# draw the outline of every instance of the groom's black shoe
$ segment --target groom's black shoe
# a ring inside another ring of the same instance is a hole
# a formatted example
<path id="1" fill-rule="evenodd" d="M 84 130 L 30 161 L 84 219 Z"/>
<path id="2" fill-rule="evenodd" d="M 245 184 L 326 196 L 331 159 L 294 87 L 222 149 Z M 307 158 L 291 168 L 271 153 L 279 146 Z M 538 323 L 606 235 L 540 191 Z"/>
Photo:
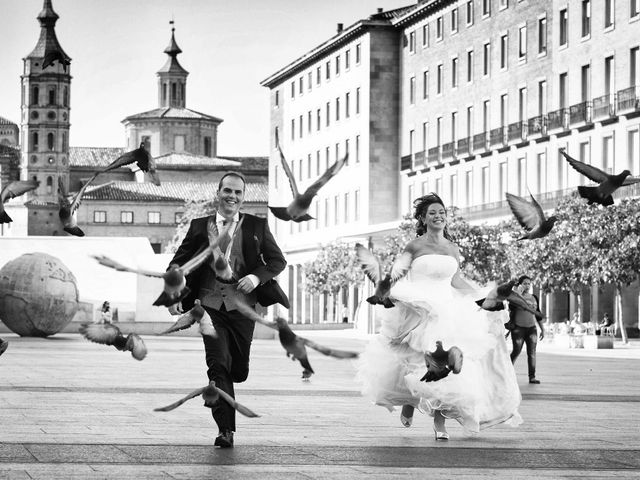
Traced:
<path id="1" fill-rule="evenodd" d="M 217 436 L 213 445 L 222 448 L 233 448 L 234 444 L 233 435 L 233 431 L 229 430 L 225 430 L 227 431 L 220 432 L 218 436 Z"/>

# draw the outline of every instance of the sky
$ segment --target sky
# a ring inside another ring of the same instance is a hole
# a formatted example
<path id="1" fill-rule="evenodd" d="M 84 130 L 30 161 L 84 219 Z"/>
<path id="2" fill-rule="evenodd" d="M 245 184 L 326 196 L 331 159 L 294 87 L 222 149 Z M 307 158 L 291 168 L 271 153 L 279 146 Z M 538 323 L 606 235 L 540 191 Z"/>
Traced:
<path id="1" fill-rule="evenodd" d="M 169 21 L 174 18 L 176 41 L 183 52 L 177 59 L 188 72 L 186 107 L 224 119 L 218 130 L 218 155 L 238 156 L 267 155 L 269 140 L 269 90 L 259 85 L 261 81 L 334 35 L 339 22 L 346 27 L 375 12 L 378 7 L 388 10 L 416 3 L 416 0 L 86 0 L 53 0 L 53 8 L 60 17 L 56 25 L 56 33 L 61 46 L 71 58 L 71 116 L 70 145 L 88 147 L 125 147 L 125 132 L 121 122 L 126 116 L 157 108 L 157 72 L 168 58 L 163 52 L 169 43 L 171 33 Z M 23 67 L 22 59 L 36 46 L 41 27 L 36 18 L 43 5 L 43 0 L 0 0 L 2 23 L 0 35 L 0 115 L 18 124 L 20 119 L 20 77 Z"/>

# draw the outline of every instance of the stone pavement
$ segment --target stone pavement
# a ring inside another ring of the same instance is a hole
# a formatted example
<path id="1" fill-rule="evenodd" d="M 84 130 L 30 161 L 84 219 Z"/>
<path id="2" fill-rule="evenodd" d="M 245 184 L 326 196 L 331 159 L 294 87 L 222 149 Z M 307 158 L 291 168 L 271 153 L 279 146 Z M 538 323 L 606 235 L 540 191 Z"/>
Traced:
<path id="1" fill-rule="evenodd" d="M 520 411 L 526 423 L 515 429 L 500 425 L 473 436 L 465 435 L 456 422 L 448 422 L 451 441 L 435 443 L 429 417 L 417 413 L 412 428 L 402 428 L 397 414 L 369 404 L 358 392 L 352 361 L 330 359 L 312 351 L 309 358 L 316 372 L 309 384 L 300 381 L 301 367 L 287 359 L 277 340 L 255 340 L 252 353 L 252 368 L 249 380 L 237 388 L 237 399 L 262 416 L 253 420 L 239 416 L 235 450 L 221 450 L 211 447 L 217 430 L 201 399 L 195 399 L 171 412 L 153 412 L 153 408 L 171 403 L 192 390 L 206 384 L 202 344 L 199 338 L 146 337 L 149 355 L 142 363 L 112 348 L 89 343 L 76 334 L 63 334 L 47 339 L 19 338 L 14 335 L 2 335 L 12 343 L 0 360 L 0 479 L 277 479 L 322 479 L 527 478 L 640 478 L 640 344 L 620 345 L 609 351 L 561 351 L 543 343 L 538 357 L 540 385 L 527 384 L 525 353 L 515 364 L 524 399 Z M 362 349 L 367 339 L 351 331 L 304 331 L 299 334 L 342 348 Z"/>

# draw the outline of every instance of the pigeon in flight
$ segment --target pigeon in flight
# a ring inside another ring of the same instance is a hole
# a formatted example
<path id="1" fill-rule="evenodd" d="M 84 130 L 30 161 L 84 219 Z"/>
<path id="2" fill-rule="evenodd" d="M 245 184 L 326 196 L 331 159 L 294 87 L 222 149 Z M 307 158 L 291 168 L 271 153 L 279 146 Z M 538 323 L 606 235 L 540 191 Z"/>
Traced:
<path id="1" fill-rule="evenodd" d="M 129 272 L 151 277 L 162 278 L 164 281 L 163 291 L 153 304 L 157 306 L 170 306 L 182 300 L 190 293 L 190 289 L 186 285 L 186 276 L 201 266 L 212 254 L 213 250 L 217 247 L 221 237 L 228 234 L 228 229 L 231 225 L 229 224 L 211 244 L 183 265 L 172 264 L 166 272 L 159 272 L 128 267 L 104 255 L 92 255 L 92 257 L 102 265 L 120 271 Z"/>
<path id="2" fill-rule="evenodd" d="M 0 223 L 9 223 L 13 221 L 4 209 L 4 203 L 11 199 L 24 194 L 35 189 L 39 186 L 40 182 L 35 180 L 29 180 L 27 181 L 13 181 L 5 185 L 0 192 Z"/>
<path id="3" fill-rule="evenodd" d="M 269 322 L 265 320 L 249 306 L 241 301 L 237 301 L 236 306 L 239 312 L 246 317 L 254 321 L 274 329 L 278 330 L 279 338 L 281 344 L 285 350 L 287 357 L 291 357 L 293 361 L 298 360 L 303 368 L 302 380 L 307 381 L 314 372 L 309 362 L 306 347 L 307 346 L 325 355 L 340 359 L 349 358 L 356 358 L 360 355 L 356 352 L 333 349 L 316 343 L 308 339 L 296 335 L 290 328 L 286 319 L 280 317 L 276 318 L 275 322 Z"/>
<path id="4" fill-rule="evenodd" d="M 177 321 L 170 327 L 166 330 L 160 333 L 162 335 L 190 328 L 193 324 L 198 323 L 201 335 L 205 336 L 209 336 L 216 339 L 218 335 L 214 327 L 210 316 L 202 306 L 200 300 L 196 298 L 193 308 L 179 317 Z"/>
<path id="5" fill-rule="evenodd" d="M 251 418 L 259 417 L 259 415 L 236 401 L 233 397 L 216 386 L 214 381 L 210 381 L 209 385 L 206 386 L 193 391 L 181 399 L 167 406 L 153 409 L 156 411 L 160 411 L 165 412 L 173 410 L 192 398 L 202 396 L 205 406 L 212 409 L 221 398 L 241 414 Z"/>
<path id="6" fill-rule="evenodd" d="M 2 355 L 7 349 L 9 345 L 9 342 L 5 340 L 1 339 L 0 340 L 0 355 Z"/>
<path id="7" fill-rule="evenodd" d="M 619 175 L 611 175 L 598 168 L 575 159 L 568 155 L 563 148 L 560 152 L 574 169 L 592 181 L 599 184 L 596 186 L 577 186 L 579 195 L 588 200 L 588 204 L 596 203 L 605 206 L 615 204 L 612 195 L 616 190 L 622 186 L 628 186 L 640 182 L 640 178 L 636 177 L 630 177 L 631 173 L 629 170 L 623 170 Z"/>
<path id="8" fill-rule="evenodd" d="M 147 349 L 141 337 L 134 333 L 130 333 L 125 337 L 117 326 L 110 324 L 97 324 L 82 324 L 79 330 L 82 335 L 87 339 L 95 343 L 108 345 L 112 345 L 117 349 L 121 351 L 130 351 L 132 356 L 137 360 L 143 360 L 147 354 Z"/>
<path id="9" fill-rule="evenodd" d="M 306 189 L 304 193 L 299 192 L 294 176 L 283 153 L 279 143 L 279 139 L 276 132 L 276 145 L 279 152 L 283 169 L 288 178 L 294 199 L 287 207 L 275 207 L 269 206 L 269 208 L 274 215 L 281 220 L 299 222 L 306 221 L 314 219 L 307 213 L 313 198 L 324 185 L 340 171 L 347 161 L 348 157 L 348 153 L 342 158 L 338 160 L 311 185 Z"/>
<path id="10" fill-rule="evenodd" d="M 77 226 L 77 210 L 81 202 L 83 195 L 88 187 L 99 174 L 98 172 L 91 177 L 73 197 L 71 201 L 64 179 L 60 176 L 58 179 L 59 217 L 63 225 L 63 230 L 75 236 L 83 237 L 86 234 Z"/>
<path id="11" fill-rule="evenodd" d="M 508 282 L 498 285 L 488 293 L 487 297 L 476 301 L 476 304 L 486 311 L 496 311 L 503 310 L 504 306 L 503 302 L 506 300 L 520 308 L 531 313 L 541 320 L 545 316 L 538 310 L 532 307 L 524 298 L 521 294 L 513 290 L 513 287 L 517 284 L 517 280 L 512 280 Z"/>
<path id="12" fill-rule="evenodd" d="M 557 220 L 557 216 L 551 216 L 547 219 L 541 207 L 529 191 L 532 202 L 528 202 L 523 198 L 506 192 L 507 201 L 513 214 L 520 225 L 528 232 L 518 240 L 542 238 L 549 234 Z"/>
<path id="13" fill-rule="evenodd" d="M 365 300 L 372 305 L 382 304 L 386 309 L 395 306 L 389 297 L 390 289 L 396 281 L 403 277 L 407 272 L 411 264 L 412 258 L 411 254 L 407 252 L 402 253 L 396 260 L 388 273 L 384 275 L 380 263 L 373 253 L 358 242 L 356 245 L 356 256 L 366 276 L 376 287 L 375 294 Z"/>
<path id="14" fill-rule="evenodd" d="M 426 352 L 424 356 L 427 369 L 427 373 L 419 380 L 427 382 L 437 381 L 449 375 L 449 373 L 457 374 L 461 372 L 463 361 L 463 353 L 458 347 L 454 346 L 445 351 L 441 341 L 436 341 L 436 350 L 432 352 Z"/>
<path id="15" fill-rule="evenodd" d="M 137 149 L 127 152 L 122 155 L 115 160 L 99 173 L 105 173 L 130 164 L 135 163 L 141 171 L 149 173 L 153 182 L 156 186 L 160 186 L 161 184 L 155 161 L 145 147 L 145 143 L 143 141 Z"/>

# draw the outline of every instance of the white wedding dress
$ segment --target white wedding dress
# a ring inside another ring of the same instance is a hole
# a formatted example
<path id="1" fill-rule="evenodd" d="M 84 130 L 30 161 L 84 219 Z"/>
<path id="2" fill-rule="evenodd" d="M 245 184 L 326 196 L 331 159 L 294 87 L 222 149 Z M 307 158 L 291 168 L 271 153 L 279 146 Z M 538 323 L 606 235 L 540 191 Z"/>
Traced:
<path id="1" fill-rule="evenodd" d="M 380 332 L 371 340 L 359 360 L 357 377 L 363 384 L 362 393 L 377 404 L 393 410 L 395 406 L 412 405 L 422 411 L 432 415 L 434 410 L 440 410 L 445 417 L 457 420 L 467 430 L 473 432 L 503 422 L 515 426 L 523 422 L 518 412 L 521 396 L 503 334 L 503 319 L 501 314 L 482 311 L 475 303 L 475 296 L 464 295 L 450 285 L 458 266 L 457 260 L 449 255 L 429 254 L 415 258 L 407 275 L 393 286 L 390 293 L 396 307 L 388 309 L 378 305 L 376 315 L 382 316 Z M 463 351 L 462 371 L 434 382 L 419 381 L 426 372 L 424 353 L 435 349 L 437 340 L 442 341 L 445 351 L 455 345 Z"/>

